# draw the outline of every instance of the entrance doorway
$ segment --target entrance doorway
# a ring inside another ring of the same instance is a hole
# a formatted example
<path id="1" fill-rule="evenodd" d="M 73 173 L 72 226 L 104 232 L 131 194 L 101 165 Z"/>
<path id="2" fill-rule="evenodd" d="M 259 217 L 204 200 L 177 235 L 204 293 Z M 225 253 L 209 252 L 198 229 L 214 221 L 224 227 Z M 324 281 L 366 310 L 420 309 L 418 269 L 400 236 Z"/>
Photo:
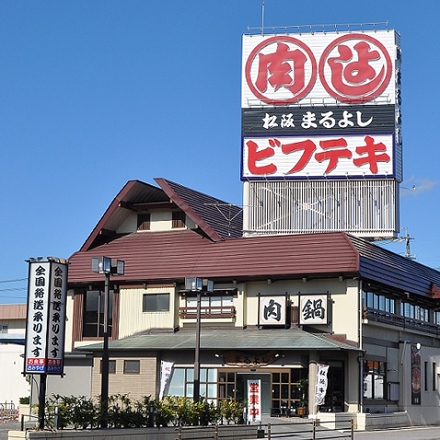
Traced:
<path id="1" fill-rule="evenodd" d="M 260 380 L 260 390 L 261 414 L 268 415 L 270 414 L 270 373 L 237 373 L 237 397 L 240 402 L 244 403 L 248 403 L 250 399 L 248 393 L 248 381 L 250 380 L 255 381 Z"/>

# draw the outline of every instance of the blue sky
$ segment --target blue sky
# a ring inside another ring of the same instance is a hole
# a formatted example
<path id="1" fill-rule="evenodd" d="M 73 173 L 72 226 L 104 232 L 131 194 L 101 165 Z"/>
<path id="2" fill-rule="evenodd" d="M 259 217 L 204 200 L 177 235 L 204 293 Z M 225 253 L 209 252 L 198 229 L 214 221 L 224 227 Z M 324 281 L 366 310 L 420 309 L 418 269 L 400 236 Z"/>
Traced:
<path id="1" fill-rule="evenodd" d="M 113 198 L 128 180 L 137 179 L 154 185 L 154 177 L 163 177 L 239 205 L 242 201 L 242 184 L 240 180 L 241 128 L 240 92 L 241 86 L 241 37 L 249 28 L 262 25 L 262 0 L 120 0 L 31 1 L 1 0 L 0 5 L 0 145 L 2 204 L 0 219 L 0 303 L 26 302 L 27 258 L 39 256 L 68 257 L 81 246 Z M 438 139 L 439 114 L 437 101 L 440 97 L 438 82 L 440 63 L 439 0 L 420 0 L 416 3 L 397 0 L 340 0 L 307 2 L 298 0 L 264 0 L 264 23 L 266 27 L 330 24 L 387 23 L 401 34 L 402 55 L 402 122 L 404 157 L 404 180 L 401 186 L 401 224 L 413 238 L 410 249 L 419 262 L 435 268 L 440 267 L 440 235 L 437 229 L 439 186 L 440 143 Z M 384 245 L 397 253 L 405 253 L 405 242 Z"/>

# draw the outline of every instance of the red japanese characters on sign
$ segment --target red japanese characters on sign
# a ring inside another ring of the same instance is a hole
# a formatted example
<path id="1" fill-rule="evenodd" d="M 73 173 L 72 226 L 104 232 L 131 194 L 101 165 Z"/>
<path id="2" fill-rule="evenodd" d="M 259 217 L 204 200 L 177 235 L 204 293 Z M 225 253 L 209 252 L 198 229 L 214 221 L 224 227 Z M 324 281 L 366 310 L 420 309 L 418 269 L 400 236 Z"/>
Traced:
<path id="1" fill-rule="evenodd" d="M 296 38 L 287 36 L 279 36 L 270 38 L 257 45 L 251 53 L 247 61 L 245 70 L 246 80 L 250 88 L 254 95 L 263 101 L 270 104 L 286 104 L 296 102 L 308 94 L 315 83 L 317 74 L 315 57 L 309 47 Z M 270 87 L 275 92 L 280 89 L 287 90 L 291 96 L 286 99 L 271 99 L 266 93 Z M 256 64 L 257 74 L 254 79 L 251 74 L 254 63 Z M 305 68 L 307 64 L 311 65 L 310 69 Z"/>
<path id="2" fill-rule="evenodd" d="M 261 392 L 261 380 L 248 380 L 247 392 L 248 404 L 248 414 L 251 421 L 261 421 L 261 400 L 260 396 Z"/>
<path id="3" fill-rule="evenodd" d="M 370 102 L 382 96 L 383 100 L 382 104 L 394 104 L 396 89 L 393 81 L 396 45 L 394 32 L 388 31 L 366 33 L 349 33 L 341 36 L 337 34 L 321 34 L 262 36 L 244 36 L 243 45 L 243 63 L 242 108 L 257 105 L 283 106 L 300 103 L 323 105 L 338 102 L 354 104 Z"/>
<path id="4" fill-rule="evenodd" d="M 329 94 L 342 102 L 359 103 L 370 101 L 380 95 L 386 88 L 390 80 L 392 72 L 392 63 L 387 50 L 378 40 L 370 36 L 362 34 L 347 34 L 333 41 L 325 50 L 320 58 L 319 73 L 322 84 Z M 380 61 L 377 66 L 372 65 L 374 61 Z"/>
<path id="5" fill-rule="evenodd" d="M 243 153 L 243 178 L 270 177 L 326 177 L 364 176 L 375 177 L 393 175 L 393 139 L 391 135 L 324 137 L 305 137 L 301 136 L 272 138 L 245 138 Z"/>

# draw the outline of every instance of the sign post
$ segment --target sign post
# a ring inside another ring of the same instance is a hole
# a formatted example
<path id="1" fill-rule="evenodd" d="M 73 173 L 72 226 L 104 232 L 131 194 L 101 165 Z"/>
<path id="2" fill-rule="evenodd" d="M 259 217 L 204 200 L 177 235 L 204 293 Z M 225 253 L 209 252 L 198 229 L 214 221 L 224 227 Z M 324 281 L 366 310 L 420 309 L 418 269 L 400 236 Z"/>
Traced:
<path id="1" fill-rule="evenodd" d="M 38 422 L 40 429 L 44 429 L 44 418 L 47 375 L 52 374 L 64 375 L 64 347 L 67 287 L 68 264 L 66 260 L 51 257 L 46 259 L 40 258 L 28 260 L 29 266 L 27 312 L 25 348 L 24 374 L 40 374 Z"/>

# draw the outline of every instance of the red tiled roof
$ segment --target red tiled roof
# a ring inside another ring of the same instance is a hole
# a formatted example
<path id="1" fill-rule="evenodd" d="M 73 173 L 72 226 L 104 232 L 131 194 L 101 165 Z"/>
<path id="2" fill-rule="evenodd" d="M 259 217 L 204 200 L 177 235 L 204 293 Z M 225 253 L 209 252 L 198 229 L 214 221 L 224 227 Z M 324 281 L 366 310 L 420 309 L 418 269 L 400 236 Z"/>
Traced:
<path id="1" fill-rule="evenodd" d="M 437 299 L 439 295 L 436 286 L 440 286 L 440 272 L 363 240 L 341 232 L 292 235 L 278 235 L 241 238 L 242 218 L 241 208 L 164 179 L 155 179 L 160 188 L 135 180 L 127 182 L 112 202 L 82 247 L 70 258 L 69 280 L 71 284 L 84 284 L 94 281 L 102 281 L 102 276 L 92 273 L 90 267 L 92 256 L 104 256 L 125 260 L 127 273 L 118 281 L 135 282 L 165 282 L 178 281 L 190 276 L 207 277 L 217 280 L 278 279 L 333 276 L 360 276 L 364 282 L 364 289 L 369 289 L 369 281 L 386 286 L 393 290 L 415 294 L 427 299 Z M 182 209 L 200 228 L 196 231 L 140 232 L 118 237 L 115 232 L 130 213 L 130 204 L 164 204 Z"/>
<path id="2" fill-rule="evenodd" d="M 155 178 L 160 188 L 153 186 L 137 180 L 128 181 L 113 200 L 81 248 L 83 252 L 117 237 L 115 231 L 129 214 L 128 205 L 140 203 L 147 204 L 154 204 L 160 202 L 173 204 L 186 213 L 211 240 L 216 241 L 226 238 L 242 236 L 242 210 L 237 206 L 225 202 L 221 200 L 162 178 Z"/>
<path id="3" fill-rule="evenodd" d="M 81 251 L 76 253 L 70 258 L 69 283 L 85 283 L 103 278 L 90 272 L 91 256 L 106 256 L 125 261 L 126 272 L 124 276 L 118 277 L 119 281 L 171 281 L 191 276 L 206 277 L 214 279 L 251 279 L 304 277 L 311 273 L 315 276 L 354 274 L 359 270 L 358 254 L 345 233 L 271 236 L 230 239 L 218 242 L 213 242 L 192 231 L 170 231 L 166 232 L 142 232 L 129 234 L 86 252 Z"/>

